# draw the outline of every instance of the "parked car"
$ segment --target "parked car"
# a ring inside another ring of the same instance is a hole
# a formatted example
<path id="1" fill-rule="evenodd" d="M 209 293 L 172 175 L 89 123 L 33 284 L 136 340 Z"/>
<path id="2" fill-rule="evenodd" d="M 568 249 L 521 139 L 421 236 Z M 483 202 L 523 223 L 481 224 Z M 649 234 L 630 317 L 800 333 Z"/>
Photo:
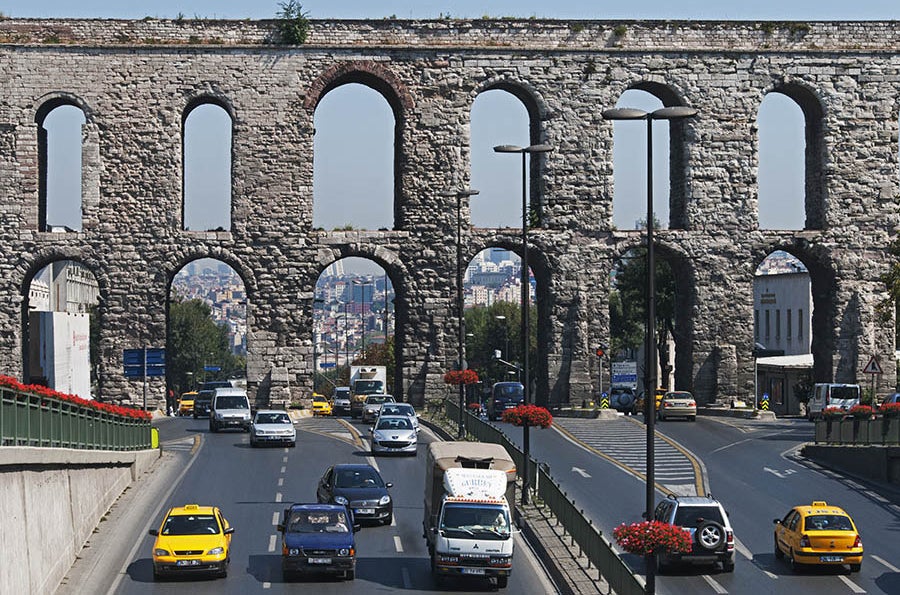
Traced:
<path id="1" fill-rule="evenodd" d="M 613 387 L 610 391 L 609 395 L 610 399 L 610 408 L 623 413 L 628 414 L 633 413 L 635 408 L 635 397 L 633 389 L 629 387 Z"/>
<path id="2" fill-rule="evenodd" d="M 383 403 L 379 412 L 379 417 L 387 415 L 393 416 L 396 415 L 403 415 L 408 417 L 415 430 L 418 431 L 419 427 L 419 417 L 413 406 L 408 403 Z"/>
<path id="3" fill-rule="evenodd" d="M 296 430 L 287 412 L 276 410 L 258 410 L 254 416 L 250 428 L 250 446 L 254 447 L 264 444 L 284 444 L 294 447 L 296 443 Z"/>
<path id="4" fill-rule="evenodd" d="M 696 402 L 691 393 L 686 391 L 672 391 L 666 393 L 661 400 L 657 413 L 658 420 L 666 420 L 675 417 L 684 417 L 690 421 L 696 421 L 697 411 Z"/>
<path id="5" fill-rule="evenodd" d="M 190 391 L 182 394 L 179 400 L 178 409 L 178 415 L 183 416 L 192 415 L 194 407 L 194 400 L 197 394 L 197 391 Z"/>
<path id="6" fill-rule="evenodd" d="M 814 565 L 849 565 L 851 572 L 860 572 L 863 556 L 863 547 L 858 530 L 849 515 L 840 507 L 829 505 L 824 501 L 814 501 L 809 505 L 794 506 L 782 519 L 774 519 L 774 556 L 779 559 L 787 558 L 791 566 L 795 571 L 802 567 Z"/>
<path id="7" fill-rule="evenodd" d="M 492 387 L 487 407 L 488 413 L 488 418 L 492 421 L 496 421 L 502 418 L 503 412 L 521 405 L 524 401 L 524 388 L 522 384 L 518 382 L 510 382 L 506 381 L 494 383 Z"/>
<path id="8" fill-rule="evenodd" d="M 806 407 L 807 411 L 807 418 L 812 421 L 821 416 L 823 410 L 833 407 L 837 407 L 847 411 L 854 406 L 860 404 L 860 386 L 856 384 L 822 383 L 815 383 Z"/>
<path id="9" fill-rule="evenodd" d="M 362 520 L 374 520 L 389 525 L 393 518 L 393 502 L 387 490 L 394 484 L 384 482 L 377 470 L 369 464 L 339 464 L 328 468 L 318 483 L 317 492 L 317 500 L 321 503 L 332 503 L 344 505 L 351 509 L 355 519 Z"/>
<path id="10" fill-rule="evenodd" d="M 326 397 L 322 395 L 313 393 L 312 408 L 313 416 L 331 416 L 333 412 L 332 404 L 328 401 Z"/>
<path id="11" fill-rule="evenodd" d="M 333 414 L 336 415 L 341 414 L 350 415 L 350 387 L 335 387 L 333 394 Z"/>
<path id="12" fill-rule="evenodd" d="M 342 575 L 346 580 L 353 580 L 355 576 L 356 549 L 354 533 L 359 530 L 359 525 L 354 523 L 352 512 L 344 505 L 315 503 L 299 503 L 284 510 L 282 521 L 276 526 L 282 537 L 282 574 L 286 581 L 301 573 L 326 573 Z"/>
<path id="13" fill-rule="evenodd" d="M 251 414 L 250 403 L 245 389 L 229 388 L 217 388 L 213 394 L 209 417 L 209 430 L 214 433 L 224 428 L 236 428 L 246 432 L 250 432 Z"/>
<path id="14" fill-rule="evenodd" d="M 380 412 L 382 404 L 395 402 L 393 396 L 385 394 L 374 394 L 367 396 L 361 414 L 361 419 L 363 423 L 367 423 L 374 422 Z"/>
<path id="15" fill-rule="evenodd" d="M 371 454 L 380 454 L 399 453 L 415 456 L 417 451 L 417 432 L 408 416 L 402 415 L 388 415 L 380 414 L 371 432 Z"/>
<path id="16" fill-rule="evenodd" d="M 153 576 L 155 581 L 166 575 L 202 573 L 211 573 L 220 577 L 226 577 L 230 556 L 231 537 L 234 531 L 218 507 L 193 504 L 186 505 L 169 509 L 158 529 L 150 529 L 149 534 L 156 537 L 152 551 Z"/>
<path id="17" fill-rule="evenodd" d="M 735 545 L 734 532 L 725 509 L 721 504 L 711 496 L 701 497 L 679 497 L 671 495 L 659 503 L 654 512 L 654 520 L 682 527 L 689 532 L 693 547 L 689 553 L 660 553 L 657 557 L 658 570 L 662 571 L 669 567 L 682 564 L 713 564 L 720 562 L 724 572 L 733 572 L 735 563 Z"/>
<path id="18" fill-rule="evenodd" d="M 215 392 L 215 389 L 204 389 L 199 391 L 194 399 L 193 410 L 193 416 L 195 419 L 201 417 L 209 417 L 212 399 Z"/>
<path id="19" fill-rule="evenodd" d="M 880 405 L 893 404 L 900 403 L 900 393 L 894 393 L 884 398 Z"/>

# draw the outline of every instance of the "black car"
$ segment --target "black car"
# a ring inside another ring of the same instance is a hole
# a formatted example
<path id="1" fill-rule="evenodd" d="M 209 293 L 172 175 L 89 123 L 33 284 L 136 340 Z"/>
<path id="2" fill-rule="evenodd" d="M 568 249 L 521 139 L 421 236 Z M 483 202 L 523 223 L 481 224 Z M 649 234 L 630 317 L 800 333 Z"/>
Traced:
<path id="1" fill-rule="evenodd" d="M 393 483 L 385 483 L 376 469 L 369 464 L 339 464 L 328 468 L 318 483 L 317 492 L 318 503 L 333 503 L 347 506 L 357 520 L 374 520 L 389 525 L 393 518 L 392 510 L 393 504 L 387 489 L 392 487 Z"/>
<path id="2" fill-rule="evenodd" d="M 488 416 L 490 420 L 495 421 L 500 419 L 505 410 L 514 408 L 520 405 L 524 402 L 524 388 L 522 384 L 518 382 L 498 382 L 493 385 L 488 403 Z"/>
<path id="3" fill-rule="evenodd" d="M 203 389 L 205 390 L 200 390 L 194 400 L 193 411 L 193 418 L 205 417 L 209 417 L 210 413 L 212 398 L 215 392 L 215 389 Z"/>

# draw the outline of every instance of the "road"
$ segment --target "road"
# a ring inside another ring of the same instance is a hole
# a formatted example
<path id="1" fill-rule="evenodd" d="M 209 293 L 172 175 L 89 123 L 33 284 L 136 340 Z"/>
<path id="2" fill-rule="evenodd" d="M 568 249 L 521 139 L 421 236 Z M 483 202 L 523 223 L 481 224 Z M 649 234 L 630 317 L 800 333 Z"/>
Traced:
<path id="1" fill-rule="evenodd" d="M 799 446 L 813 437 L 813 426 L 804 420 L 782 420 L 767 423 L 744 420 L 699 417 L 696 423 L 672 420 L 657 424 L 658 433 L 676 444 L 696 461 L 697 474 L 703 476 L 703 485 L 726 506 L 736 532 L 738 556 L 734 574 L 703 566 L 671 570 L 657 579 L 657 592 L 665 594 L 785 593 L 794 594 L 900 593 L 900 549 L 900 495 L 897 491 L 874 486 L 811 466 L 796 453 Z M 612 529 L 620 523 L 640 520 L 645 506 L 645 490 L 640 468 L 621 462 L 625 434 L 602 428 L 599 424 L 610 423 L 633 425 L 635 421 L 620 418 L 614 422 L 594 421 L 594 434 L 582 427 L 576 436 L 553 429 L 531 431 L 532 454 L 537 460 L 550 464 L 551 474 L 611 540 Z M 775 560 L 773 552 L 773 518 L 782 517 L 793 506 L 814 500 L 825 500 L 843 507 L 852 515 L 861 532 L 866 553 L 861 573 L 848 574 L 846 570 L 820 569 L 794 574 L 785 562 Z M 632 432 L 628 432 L 630 449 L 644 457 L 645 441 Z M 622 557 L 638 572 L 643 572 L 643 559 L 626 554 Z M 516 441 L 521 439 L 520 429 L 504 424 L 496 424 Z M 657 474 L 667 474 L 666 461 L 657 461 Z M 558 420 L 563 427 L 568 420 Z"/>
<path id="2" fill-rule="evenodd" d="M 166 500 L 159 503 L 159 510 L 147 510 L 147 523 L 158 524 L 166 508 L 191 502 L 219 505 L 235 530 L 230 570 L 227 579 L 210 580 L 194 577 L 154 583 L 150 553 L 154 539 L 145 533 L 132 536 L 136 548 L 113 586 L 114 593 L 177 593 L 189 588 L 192 593 L 279 593 L 313 588 L 319 593 L 365 594 L 376 592 L 436 593 L 422 532 L 422 511 L 424 476 L 424 443 L 415 457 L 379 457 L 375 462 L 386 482 L 393 482 L 394 522 L 389 526 L 364 526 L 357 536 L 358 553 L 356 579 L 350 583 L 322 575 L 291 583 L 283 583 L 280 568 L 280 542 L 276 529 L 277 517 L 287 504 L 296 501 L 315 501 L 315 489 L 319 478 L 330 463 L 372 461 L 367 450 L 348 427 L 336 420 L 300 419 L 297 448 L 250 448 L 247 434 L 236 432 L 208 433 L 206 419 L 174 418 L 160 421 L 160 436 L 164 447 L 190 451 L 194 434 L 202 438 L 195 454 L 184 452 L 187 468 Z M 517 539 L 516 565 L 509 582 L 509 593 L 526 593 L 553 589 L 523 541 Z M 492 590 L 487 581 L 475 580 L 460 582 L 451 592 L 483 592 Z M 420 438 L 425 443 L 433 440 L 424 430 Z M 365 427 L 356 424 L 357 432 L 365 432 Z"/>

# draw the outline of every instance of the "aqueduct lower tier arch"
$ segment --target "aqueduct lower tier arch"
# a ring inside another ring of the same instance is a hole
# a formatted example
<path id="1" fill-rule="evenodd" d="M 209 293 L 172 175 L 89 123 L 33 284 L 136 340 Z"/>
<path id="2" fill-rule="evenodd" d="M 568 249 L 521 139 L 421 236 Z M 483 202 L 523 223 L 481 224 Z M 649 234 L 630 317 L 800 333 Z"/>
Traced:
<path id="1" fill-rule="evenodd" d="M 612 227 L 612 126 L 599 116 L 628 88 L 666 88 L 672 100 L 697 108 L 699 116 L 683 124 L 678 193 L 683 212 L 677 229 L 659 232 L 663 252 L 676 256 L 691 285 L 679 303 L 689 331 L 680 381 L 703 401 L 748 396 L 753 387 L 753 273 L 759 256 L 781 245 L 814 261 L 822 289 L 815 380 L 858 380 L 870 354 L 892 362 L 895 321 L 879 319 L 874 308 L 886 295 L 878 278 L 890 267 L 886 249 L 898 226 L 897 157 L 900 23 L 561 22 L 536 20 L 314 21 L 305 46 L 280 45 L 273 22 L 46 20 L 0 20 L 0 293 L 0 372 L 21 376 L 25 282 L 48 254 L 77 258 L 101 280 L 102 397 L 129 400 L 137 391 L 122 375 L 122 349 L 165 344 L 167 283 L 183 255 L 226 255 L 248 281 L 249 387 L 261 397 L 278 394 L 308 395 L 312 385 L 309 334 L 315 281 L 323 265 L 342 256 L 362 256 L 385 264 L 397 292 L 399 393 L 414 403 L 446 391 L 440 377 L 455 361 L 455 210 L 439 193 L 468 182 L 468 116 L 477 89 L 502 86 L 534 99 L 531 139 L 556 147 L 532 165 L 532 200 L 539 203 L 540 224 L 532 231 L 531 261 L 538 281 L 538 401 L 580 400 L 596 388 L 594 345 L 608 338 L 609 273 L 613 262 L 640 238 Z M 396 115 L 394 230 L 320 232 L 312 229 L 313 109 L 335 72 L 342 81 L 361 81 L 387 95 Z M 806 156 L 817 182 L 806 189 L 823 209 L 810 230 L 783 232 L 757 230 L 757 109 L 766 92 L 787 87 L 802 88 L 819 103 L 811 127 L 817 150 Z M 199 96 L 228 106 L 233 117 L 231 230 L 182 230 L 182 117 Z M 79 232 L 49 233 L 40 226 L 41 140 L 35 116 L 61 94 L 84 108 L 82 228 Z M 517 229 L 471 229 L 462 229 L 465 255 L 487 245 L 517 246 Z M 886 364 L 881 386 L 894 387 L 894 367 Z M 150 386 L 161 397 L 162 383 Z"/>

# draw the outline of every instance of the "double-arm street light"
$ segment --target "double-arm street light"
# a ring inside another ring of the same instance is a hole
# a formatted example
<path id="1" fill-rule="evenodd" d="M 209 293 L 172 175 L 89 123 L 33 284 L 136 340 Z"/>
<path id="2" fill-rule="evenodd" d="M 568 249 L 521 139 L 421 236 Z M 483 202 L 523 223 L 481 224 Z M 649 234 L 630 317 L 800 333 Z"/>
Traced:
<path id="1" fill-rule="evenodd" d="M 528 208 L 526 154 L 536 154 L 547 153 L 553 150 L 552 146 L 545 144 L 536 144 L 525 147 L 513 145 L 499 145 L 494 147 L 494 151 L 500 153 L 518 153 L 522 155 L 522 223 L 521 288 L 522 378 L 524 390 L 524 404 L 530 404 L 529 352 L 530 338 L 530 280 L 528 258 Z M 523 473 L 522 503 L 527 506 L 529 499 L 530 481 L 529 477 L 530 437 L 529 427 L 526 423 L 523 427 L 523 451 L 525 463 Z"/>
<path id="2" fill-rule="evenodd" d="M 618 108 L 602 111 L 602 117 L 607 120 L 645 120 L 647 124 L 647 211 L 646 215 L 647 235 L 646 325 L 645 352 L 644 409 L 646 431 L 646 502 L 645 519 L 652 520 L 655 507 L 655 390 L 656 384 L 655 271 L 653 201 L 653 162 L 652 125 L 654 120 L 677 120 L 692 117 L 698 112 L 694 109 L 684 106 L 663 107 L 652 112 L 631 108 Z M 650 554 L 646 560 L 647 593 L 655 593 L 655 554 Z"/>
<path id="3" fill-rule="evenodd" d="M 461 372 L 467 368 L 464 343 L 465 335 L 464 301 L 463 284 L 461 242 L 461 213 L 463 197 L 470 197 L 479 194 L 479 190 L 467 189 L 440 192 L 442 197 L 456 197 L 456 203 L 456 296 L 459 331 L 458 336 L 458 368 Z M 464 439 L 466 435 L 464 418 L 465 412 L 465 385 L 460 381 L 459 386 L 459 402 L 458 439 Z"/>

